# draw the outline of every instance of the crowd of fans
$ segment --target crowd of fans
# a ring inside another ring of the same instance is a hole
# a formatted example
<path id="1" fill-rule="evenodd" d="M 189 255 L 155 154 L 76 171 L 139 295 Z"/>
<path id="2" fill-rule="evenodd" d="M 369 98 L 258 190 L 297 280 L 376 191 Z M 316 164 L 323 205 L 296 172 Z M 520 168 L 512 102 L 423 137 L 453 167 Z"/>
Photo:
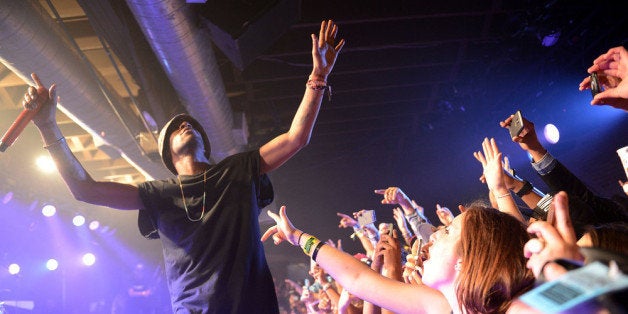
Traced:
<path id="1" fill-rule="evenodd" d="M 343 252 L 341 246 L 330 241 L 324 242 L 292 225 L 283 206 L 278 213 L 268 213 L 277 223 L 263 235 L 262 240 L 272 238 L 276 245 L 284 241 L 301 248 L 311 258 L 310 277 L 298 282 L 288 280 L 277 285 L 282 309 L 287 313 L 530 313 L 557 312 L 626 313 L 628 254 L 628 205 L 595 194 L 541 145 L 532 122 L 522 118 L 522 129 L 511 136 L 514 142 L 533 159 L 531 165 L 549 189 L 543 192 L 515 173 L 493 139 L 486 138 L 474 156 L 484 169 L 480 179 L 488 188 L 488 202 L 478 201 L 454 210 L 435 204 L 438 223 L 427 220 L 424 210 L 397 186 L 374 191 L 382 196 L 382 203 L 393 205 L 394 224 L 381 223 L 376 227 L 365 210 L 348 215 L 339 212 L 339 228 L 353 228 L 352 238 L 357 236 L 365 252 L 353 256 Z M 628 112 L 628 53 L 624 47 L 615 47 L 598 57 L 588 71 L 591 75 L 581 82 L 580 91 L 598 84 L 603 88 L 595 93 L 591 105 L 608 105 Z M 513 114 L 499 124 L 507 130 L 517 117 Z M 620 185 L 628 195 L 628 182 L 619 180 Z M 528 207 L 517 206 L 516 197 Z"/>

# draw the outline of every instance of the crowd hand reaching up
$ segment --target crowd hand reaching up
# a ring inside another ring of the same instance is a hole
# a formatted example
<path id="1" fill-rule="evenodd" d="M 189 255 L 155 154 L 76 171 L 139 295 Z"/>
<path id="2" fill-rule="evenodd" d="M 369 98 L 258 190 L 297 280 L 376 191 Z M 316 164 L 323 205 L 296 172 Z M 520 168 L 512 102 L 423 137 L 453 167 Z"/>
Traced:
<path id="1" fill-rule="evenodd" d="M 513 142 L 518 143 L 521 148 L 525 151 L 531 154 L 533 161 L 537 162 L 544 156 L 547 151 L 541 144 L 536 133 L 534 124 L 530 121 L 524 118 L 523 119 L 523 128 L 519 135 L 511 138 Z M 500 122 L 500 126 L 504 128 L 508 129 L 514 116 L 515 115 L 510 115 L 506 120 Z"/>
<path id="2" fill-rule="evenodd" d="M 371 268 L 379 272 L 386 277 L 400 281 L 402 281 L 401 258 L 401 250 L 397 236 L 396 230 L 393 230 L 392 236 L 388 234 L 384 234 L 380 235 L 380 239 L 376 245 Z"/>
<path id="3" fill-rule="evenodd" d="M 474 157 L 482 164 L 484 177 L 485 177 L 487 186 L 495 198 L 499 210 L 509 214 L 523 222 L 524 218 L 521 214 L 504 181 L 505 174 L 504 173 L 502 163 L 502 155 L 494 139 L 485 138 L 482 144 L 483 152 L 478 151 L 474 153 Z"/>
<path id="4" fill-rule="evenodd" d="M 449 208 L 440 206 L 440 204 L 436 204 L 436 213 L 439 219 L 444 226 L 449 226 L 455 217 Z"/>
<path id="5" fill-rule="evenodd" d="M 355 226 L 358 226 L 359 228 L 357 220 L 354 219 L 348 215 L 341 213 L 337 213 L 337 216 L 341 217 L 340 223 L 339 223 L 338 227 L 341 228 L 351 228 Z"/>
<path id="6" fill-rule="evenodd" d="M 384 197 L 381 201 L 382 204 L 390 204 L 394 205 L 397 204 L 401 206 L 404 211 L 405 215 L 409 215 L 413 214 L 416 208 L 420 208 L 419 211 L 422 211 L 422 208 L 412 201 L 410 199 L 400 188 L 396 187 L 390 187 L 385 189 L 380 189 L 374 190 L 374 193 L 382 195 Z"/>
<path id="7" fill-rule="evenodd" d="M 342 247 L 342 240 L 340 239 L 337 240 L 337 243 L 334 243 L 334 241 L 330 239 L 328 239 L 325 243 L 331 246 L 332 247 L 344 252 L 343 248 Z"/>
<path id="8" fill-rule="evenodd" d="M 557 259 L 564 259 L 581 262 L 585 260 L 580 251 L 576 243 L 577 239 L 570 219 L 567 194 L 562 191 L 555 195 L 551 207 L 549 214 L 555 216 L 551 218 L 549 216 L 547 220 L 553 222 L 539 221 L 534 222 L 527 228 L 528 232 L 536 237 L 528 241 L 524 247 L 524 256 L 529 259 L 527 263 L 527 268 L 532 270 L 534 274 L 538 279 L 541 274 L 548 280 L 552 280 L 561 275 L 565 270 L 557 264 L 551 262 Z"/>
<path id="9" fill-rule="evenodd" d="M 595 95 L 591 102 L 592 105 L 609 105 L 616 108 L 628 111 L 628 83 L 626 79 L 628 76 L 628 51 L 623 47 L 619 46 L 610 49 L 605 53 L 601 55 L 593 61 L 593 65 L 587 69 L 587 73 L 598 73 L 598 79 L 603 89 L 599 94 Z M 581 91 L 590 88 L 591 78 L 587 77 L 578 85 Z"/>
<path id="10" fill-rule="evenodd" d="M 479 151 L 473 153 L 474 157 L 482 164 L 483 170 L 483 175 L 486 181 L 488 188 L 495 193 L 506 193 L 508 190 L 505 184 L 504 179 L 505 175 L 503 170 L 501 161 L 502 155 L 494 139 L 485 138 L 482 144 L 483 152 Z"/>
<path id="11" fill-rule="evenodd" d="M 406 236 L 411 236 L 410 230 L 409 229 L 403 212 L 401 208 L 397 207 L 396 207 L 394 208 L 393 209 L 393 217 L 399 229 L 402 233 L 402 235 Z"/>
<path id="12" fill-rule="evenodd" d="M 338 314 L 342 314 L 355 313 L 351 311 L 352 309 L 352 303 L 356 303 L 360 301 L 361 300 L 350 293 L 345 289 L 344 288 L 340 294 L 340 296 L 338 302 Z M 355 309 L 357 313 L 358 312 L 356 307 Z M 360 314 L 363 311 L 359 311 Z"/>
<path id="13" fill-rule="evenodd" d="M 422 281 L 421 278 L 423 270 L 423 260 L 420 253 L 422 248 L 421 249 L 422 241 L 417 239 L 413 244 L 411 248 L 411 253 L 406 256 L 406 263 L 405 263 L 402 275 L 404 282 L 410 284 L 422 285 Z"/>

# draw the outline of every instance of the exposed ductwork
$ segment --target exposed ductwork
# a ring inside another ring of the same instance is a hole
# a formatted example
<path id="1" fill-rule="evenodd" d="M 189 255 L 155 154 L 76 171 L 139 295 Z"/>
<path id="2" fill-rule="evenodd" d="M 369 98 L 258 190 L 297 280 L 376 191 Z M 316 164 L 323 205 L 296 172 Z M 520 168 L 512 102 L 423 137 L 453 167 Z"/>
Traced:
<path id="1" fill-rule="evenodd" d="M 146 0 L 126 0 L 129 6 L 162 66 L 176 90 L 188 112 L 202 123 L 210 139 L 212 147 L 212 159 L 218 161 L 241 150 L 234 139 L 232 132 L 233 116 L 211 43 L 208 32 L 199 28 L 193 24 L 196 18 L 184 0 L 166 0 L 162 1 Z"/>
<path id="2" fill-rule="evenodd" d="M 60 27 L 41 6 L 38 1 L 32 0 L 24 1 L 0 0 L 0 61 L 25 81 L 30 82 L 30 73 L 36 72 L 47 85 L 56 81 L 61 99 L 59 108 L 94 137 L 94 141 L 101 141 L 114 147 L 128 162 L 136 167 L 147 179 L 168 177 L 169 173 L 161 163 L 152 161 L 142 152 L 133 134 L 130 134 L 126 127 L 134 132 L 143 129 L 139 121 L 122 102 L 114 92 L 107 93 L 125 121 L 121 122 L 110 105 L 95 77 L 97 74 L 86 65 L 64 35 Z"/>

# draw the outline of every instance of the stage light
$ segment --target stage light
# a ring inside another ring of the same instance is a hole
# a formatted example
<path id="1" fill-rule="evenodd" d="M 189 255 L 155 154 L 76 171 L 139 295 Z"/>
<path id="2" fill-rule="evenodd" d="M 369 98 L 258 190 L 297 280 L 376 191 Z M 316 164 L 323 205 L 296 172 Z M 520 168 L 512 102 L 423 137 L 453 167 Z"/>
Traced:
<path id="1" fill-rule="evenodd" d="M 18 274 L 20 271 L 20 266 L 18 264 L 14 263 L 11 263 L 8 268 L 9 274 L 14 275 Z"/>
<path id="2" fill-rule="evenodd" d="M 552 144 L 556 144 L 559 141 L 560 137 L 560 133 L 558 129 L 555 125 L 551 124 L 547 124 L 544 128 L 544 134 L 545 138 L 548 142 Z"/>
<path id="3" fill-rule="evenodd" d="M 42 209 L 42 214 L 46 217 L 51 217 L 55 215 L 56 211 L 56 207 L 48 204 L 49 205 L 45 205 Z"/>
<path id="4" fill-rule="evenodd" d="M 90 221 L 89 228 L 89 229 L 93 231 L 99 228 L 100 224 L 99 221 L 95 220 L 91 222 Z"/>
<path id="5" fill-rule="evenodd" d="M 85 223 L 85 217 L 81 215 L 76 215 L 72 220 L 73 224 L 78 227 L 84 225 Z"/>
<path id="6" fill-rule="evenodd" d="M 54 162 L 50 156 L 40 156 L 36 159 L 36 163 L 40 170 L 46 173 L 51 173 L 57 170 L 56 166 Z"/>
<path id="7" fill-rule="evenodd" d="M 49 259 L 46 263 L 46 267 L 48 270 L 53 271 L 57 269 L 58 267 L 58 261 L 54 259 Z"/>
<path id="8" fill-rule="evenodd" d="M 82 260 L 83 264 L 87 266 L 91 266 L 95 263 L 96 259 L 95 255 L 91 253 L 87 253 L 83 255 Z"/>
<path id="9" fill-rule="evenodd" d="M 3 205 L 4 204 L 7 204 L 12 200 L 13 196 L 13 192 L 10 191 L 6 193 L 2 200 Z"/>

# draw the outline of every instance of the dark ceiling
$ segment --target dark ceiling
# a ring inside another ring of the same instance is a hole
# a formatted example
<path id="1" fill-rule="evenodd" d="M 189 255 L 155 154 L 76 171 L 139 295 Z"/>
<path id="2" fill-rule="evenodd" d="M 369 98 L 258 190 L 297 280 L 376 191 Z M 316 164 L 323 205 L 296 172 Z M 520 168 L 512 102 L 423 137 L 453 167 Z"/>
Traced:
<path id="1" fill-rule="evenodd" d="M 339 35 L 347 41 L 329 81 L 333 88 L 332 100 L 325 99 L 309 146 L 271 175 L 276 193 L 274 209 L 285 204 L 295 225 L 325 238 L 343 238 L 348 251 L 358 250 L 348 239 L 349 231 L 337 229 L 337 212 L 349 213 L 364 208 L 376 210 L 380 220 L 391 220 L 391 206 L 382 206 L 374 189 L 398 185 L 427 210 L 427 215 L 435 219 L 433 211 L 436 203 L 452 208 L 486 195 L 486 188 L 477 180 L 483 170 L 472 155 L 484 137 L 495 137 L 517 170 L 541 189 L 546 189 L 532 172 L 524 154 L 509 138 L 507 131 L 499 127 L 498 122 L 517 110 L 540 127 L 551 122 L 561 130 L 561 141 L 547 148 L 599 193 L 608 196 L 621 193 L 616 180 L 625 178 L 615 150 L 626 145 L 628 114 L 611 108 L 589 106 L 590 92 L 578 92 L 578 84 L 595 57 L 612 47 L 625 44 L 628 32 L 628 4 L 624 1 L 502 1 L 362 1 L 301 0 L 299 11 L 282 19 L 269 19 L 279 24 L 295 19 L 274 38 L 261 36 L 260 29 L 274 29 L 271 22 L 258 22 L 281 1 L 252 2 L 241 0 L 220 7 L 220 1 L 191 5 L 198 14 L 198 27 L 204 28 L 213 23 L 242 40 L 236 43 L 251 48 L 238 54 L 220 47 L 232 44 L 214 38 L 216 56 L 230 105 L 235 112 L 245 112 L 249 134 L 247 148 L 256 148 L 287 129 L 303 94 L 305 81 L 311 69 L 310 33 L 317 32 L 321 19 L 333 19 L 339 26 Z M 269 246 L 266 253 L 271 261 L 304 261 L 295 248 Z M 135 231 L 133 217 L 129 215 L 130 222 L 118 222 L 119 229 L 128 228 L 129 243 L 141 250 L 142 243 Z M 558 32 L 560 36 L 554 45 L 547 47 L 541 44 L 543 37 Z M 37 190 L 37 183 L 25 178 L 25 188 Z M 211 15 L 212 4 L 221 8 L 220 14 Z"/>

